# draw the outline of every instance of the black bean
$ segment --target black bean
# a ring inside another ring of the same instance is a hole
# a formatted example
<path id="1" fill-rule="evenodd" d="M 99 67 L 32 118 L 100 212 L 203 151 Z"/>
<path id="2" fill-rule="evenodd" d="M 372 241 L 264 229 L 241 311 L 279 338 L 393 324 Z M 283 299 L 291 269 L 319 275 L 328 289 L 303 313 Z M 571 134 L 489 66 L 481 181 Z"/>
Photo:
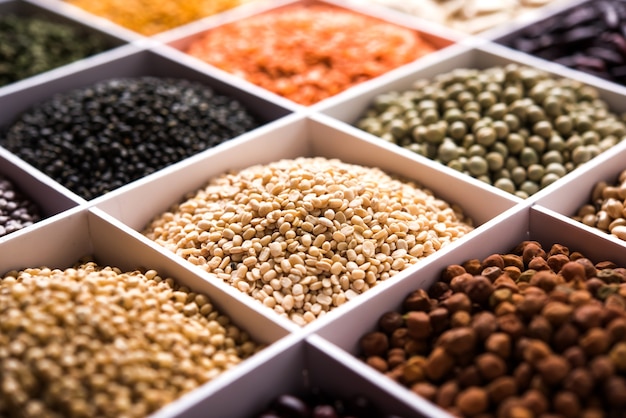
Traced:
<path id="1" fill-rule="evenodd" d="M 78 195 L 88 200 L 99 196 L 204 150 L 211 148 L 257 127 L 259 124 L 242 104 L 228 97 L 216 94 L 211 88 L 202 84 L 185 80 L 149 77 L 106 80 L 89 87 L 57 95 L 25 112 L 0 137 L 0 144 Z"/>

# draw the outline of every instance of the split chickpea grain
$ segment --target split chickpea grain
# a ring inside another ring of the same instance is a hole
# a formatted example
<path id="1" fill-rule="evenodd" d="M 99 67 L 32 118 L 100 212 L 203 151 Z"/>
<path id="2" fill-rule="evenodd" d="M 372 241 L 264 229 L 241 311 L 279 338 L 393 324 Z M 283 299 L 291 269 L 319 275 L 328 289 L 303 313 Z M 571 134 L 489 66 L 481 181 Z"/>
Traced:
<path id="1" fill-rule="evenodd" d="M 85 261 L 64 270 L 41 267 L 8 272 L 0 280 L 0 307 L 3 319 L 0 324 L 0 417 L 143 417 L 235 366 L 262 348 L 214 307 L 208 297 L 178 285 L 173 279 L 159 276 L 155 270 L 123 272 L 115 267 L 100 267 L 92 261 Z"/>
<path id="2" fill-rule="evenodd" d="M 345 163 L 339 160 L 316 157 L 281 160 L 263 165 L 257 165 L 215 177 L 203 188 L 189 194 L 185 200 L 174 205 L 166 212 L 155 217 L 142 231 L 147 237 L 221 279 L 282 315 L 303 326 L 409 267 L 472 230 L 471 220 L 464 215 L 461 209 L 438 198 L 413 182 L 392 177 L 378 169 Z"/>

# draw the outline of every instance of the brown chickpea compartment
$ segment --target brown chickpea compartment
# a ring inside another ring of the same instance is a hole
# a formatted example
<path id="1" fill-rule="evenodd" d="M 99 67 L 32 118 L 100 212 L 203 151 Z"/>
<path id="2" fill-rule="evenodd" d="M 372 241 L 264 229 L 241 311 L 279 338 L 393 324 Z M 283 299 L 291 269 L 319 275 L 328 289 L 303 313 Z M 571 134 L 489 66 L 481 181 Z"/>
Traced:
<path id="1" fill-rule="evenodd" d="M 520 243 L 509 254 L 493 254 L 482 259 L 470 259 L 460 264 L 452 264 L 443 269 L 440 279 L 427 290 L 417 289 L 405 297 L 399 310 L 386 312 L 379 318 L 376 330 L 363 335 L 359 342 L 361 359 L 387 376 L 455 415 L 504 417 L 555 414 L 562 416 L 617 416 L 624 407 L 624 400 L 619 394 L 626 391 L 626 269 L 608 261 L 594 263 L 580 253 L 558 243 L 544 249 L 538 241 L 527 240 Z"/>

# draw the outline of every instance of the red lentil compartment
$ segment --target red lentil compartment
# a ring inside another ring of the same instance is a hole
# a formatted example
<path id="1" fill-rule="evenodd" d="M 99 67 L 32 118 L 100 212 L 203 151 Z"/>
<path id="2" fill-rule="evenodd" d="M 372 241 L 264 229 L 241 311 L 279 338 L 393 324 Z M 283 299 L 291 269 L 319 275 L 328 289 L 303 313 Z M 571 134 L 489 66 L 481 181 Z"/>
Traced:
<path id="1" fill-rule="evenodd" d="M 176 48 L 211 65 L 299 104 L 309 106 L 333 96 L 363 82 L 379 76 L 452 44 L 452 40 L 430 34 L 377 17 L 320 1 L 294 1 L 282 6 L 249 15 L 171 43 Z"/>
<path id="2" fill-rule="evenodd" d="M 626 379 L 626 254 L 623 247 L 586 232 L 568 219 L 540 207 L 530 207 L 519 211 L 461 248 L 432 263 L 374 300 L 368 301 L 344 315 L 341 335 L 336 323 L 321 329 L 318 334 L 352 353 L 355 358 L 403 388 L 407 397 L 418 396 L 456 417 L 480 417 L 556 416 L 563 417 L 621 417 L 625 407 Z"/>
<path id="3" fill-rule="evenodd" d="M 144 417 L 167 408 L 176 408 L 194 401 L 185 395 L 234 379 L 233 371 L 238 369 L 242 373 L 255 367 L 253 362 L 266 360 L 272 344 L 289 334 L 289 330 L 273 322 L 241 301 L 140 242 L 105 218 L 85 209 L 78 208 L 70 211 L 38 229 L 0 243 L 0 386 L 0 415 L 6 417 L 67 416 Z"/>

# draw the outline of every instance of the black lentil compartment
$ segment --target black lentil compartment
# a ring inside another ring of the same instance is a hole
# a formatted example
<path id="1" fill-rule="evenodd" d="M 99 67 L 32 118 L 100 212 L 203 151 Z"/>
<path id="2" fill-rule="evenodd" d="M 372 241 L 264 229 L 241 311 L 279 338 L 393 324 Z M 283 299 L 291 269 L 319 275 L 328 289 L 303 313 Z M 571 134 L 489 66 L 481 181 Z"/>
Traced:
<path id="1" fill-rule="evenodd" d="M 588 0 L 583 2 L 574 2 L 573 6 L 564 7 L 537 21 L 531 22 L 494 40 L 499 43 L 539 58 L 603 79 L 622 85 L 626 85 L 626 33 L 624 29 L 626 22 L 626 2 L 619 0 Z"/>
<path id="2" fill-rule="evenodd" d="M 7 119 L 1 121 L 0 145 L 85 200 L 93 199 L 166 167 L 239 136 L 288 113 L 281 108 L 169 59 L 165 56 L 130 45 L 119 50 L 103 63 L 53 79 L 46 83 L 1 96 L 0 102 L 12 105 L 13 114 L 4 115 Z"/>
<path id="3" fill-rule="evenodd" d="M 540 416 L 545 415 L 622 417 L 626 377 L 623 361 L 626 346 L 626 309 L 624 289 L 625 268 L 624 247 L 582 230 L 573 222 L 541 207 L 534 206 L 511 214 L 505 221 L 485 231 L 462 248 L 455 249 L 379 296 L 376 302 L 344 314 L 341 336 L 337 323 L 321 329 L 318 334 L 353 354 L 356 359 L 387 378 L 405 389 L 407 397 L 423 399 L 455 416 Z"/>
<path id="4" fill-rule="evenodd" d="M 114 34 L 106 32 L 64 15 L 59 11 L 53 10 L 22 1 L 0 1 L 0 63 L 0 88 L 64 66 L 105 52 L 125 44 L 127 40 L 121 38 Z"/>
<path id="5" fill-rule="evenodd" d="M 441 164 L 443 169 L 461 173 L 523 199 L 542 191 L 577 168 L 621 142 L 626 136 L 622 95 L 604 83 L 598 83 L 581 73 L 561 72 L 554 66 L 543 69 L 541 60 L 511 53 L 510 49 L 487 42 L 475 48 L 448 50 L 446 58 L 412 73 L 378 86 L 355 99 L 346 100 L 322 111 L 384 141 Z"/>

